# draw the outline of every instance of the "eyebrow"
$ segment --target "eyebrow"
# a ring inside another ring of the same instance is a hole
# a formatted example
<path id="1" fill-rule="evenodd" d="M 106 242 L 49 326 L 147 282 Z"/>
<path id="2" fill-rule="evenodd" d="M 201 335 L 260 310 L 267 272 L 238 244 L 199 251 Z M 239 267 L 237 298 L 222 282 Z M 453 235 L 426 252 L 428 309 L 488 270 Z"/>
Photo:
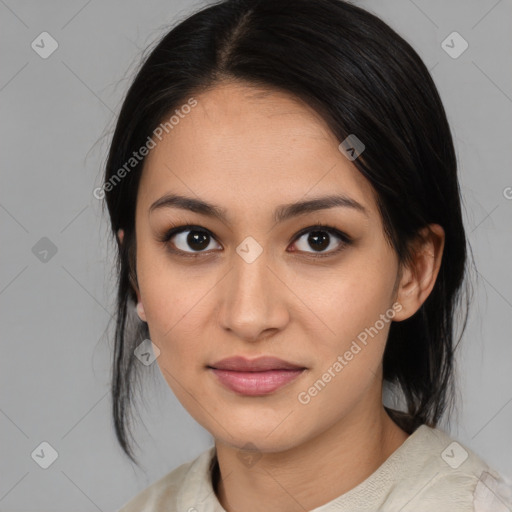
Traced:
<path id="1" fill-rule="evenodd" d="M 274 213 L 274 221 L 278 223 L 300 215 L 331 208 L 338 207 L 350 208 L 358 211 L 368 217 L 369 213 L 365 207 L 354 199 L 344 195 L 328 195 L 304 201 L 281 205 L 277 207 Z M 225 209 L 200 199 L 174 194 L 168 194 L 153 202 L 149 208 L 149 213 L 162 208 L 176 208 L 191 211 L 199 214 L 218 219 L 224 223 L 228 223 L 228 215 Z"/>

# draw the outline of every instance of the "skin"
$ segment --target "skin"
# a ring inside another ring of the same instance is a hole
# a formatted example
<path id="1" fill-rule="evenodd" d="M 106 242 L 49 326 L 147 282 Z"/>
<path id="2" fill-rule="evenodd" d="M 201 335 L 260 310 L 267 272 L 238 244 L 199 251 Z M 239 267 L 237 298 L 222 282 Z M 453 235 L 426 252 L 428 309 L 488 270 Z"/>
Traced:
<path id="1" fill-rule="evenodd" d="M 198 105 L 152 149 L 145 161 L 136 204 L 137 276 L 138 314 L 148 324 L 152 341 L 161 350 L 157 362 L 167 382 L 185 408 L 215 439 L 221 477 L 214 485 L 219 502 L 229 512 L 295 512 L 316 508 L 347 492 L 372 474 L 408 437 L 389 417 L 382 406 L 382 357 L 391 322 L 387 323 L 308 404 L 299 403 L 298 394 L 309 389 L 350 347 L 353 340 L 395 304 L 401 305 L 392 321 L 402 321 L 415 313 L 430 293 L 438 273 L 444 242 L 444 230 L 432 224 L 414 246 L 412 263 L 401 268 L 396 255 L 386 239 L 372 187 L 338 148 L 339 143 L 321 118 L 308 105 L 282 92 L 265 90 L 241 83 L 227 82 L 197 96 Z M 207 366 L 234 354 L 254 358 L 261 355 L 275 356 L 307 368 L 300 377 L 269 395 L 249 397 L 232 392 L 219 383 Z M 365 207 L 367 215 L 349 207 L 336 207 L 309 213 L 275 224 L 273 210 L 281 205 L 335 193 L 345 194 Z M 148 211 L 151 204 L 169 192 L 199 198 L 226 209 L 227 222 L 172 207 Z M 166 244 L 157 239 L 173 225 L 194 224 L 211 231 L 213 237 L 205 242 L 206 251 L 197 258 L 180 257 L 169 252 L 169 245 L 194 254 L 199 249 L 186 243 L 187 232 L 177 235 Z M 323 252 L 329 256 L 314 259 L 315 247 L 308 243 L 308 233 L 297 238 L 296 233 L 317 223 L 332 225 L 354 240 L 344 246 L 334 234 Z M 251 264 L 238 255 L 235 249 L 250 235 L 264 250 Z M 249 466 L 240 455 L 249 441 L 257 448 L 255 463 Z"/>

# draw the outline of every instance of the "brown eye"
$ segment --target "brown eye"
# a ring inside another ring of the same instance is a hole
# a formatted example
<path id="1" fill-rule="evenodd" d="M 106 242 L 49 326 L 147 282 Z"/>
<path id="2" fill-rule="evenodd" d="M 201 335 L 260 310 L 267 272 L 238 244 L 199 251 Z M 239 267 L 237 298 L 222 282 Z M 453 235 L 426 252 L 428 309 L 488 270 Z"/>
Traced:
<path id="1" fill-rule="evenodd" d="M 296 238 L 295 246 L 298 251 L 308 253 L 314 256 L 327 256 L 338 252 L 351 242 L 351 238 L 337 229 L 329 226 L 318 225 L 303 230 Z"/>
<path id="2" fill-rule="evenodd" d="M 201 229 L 193 228 L 187 229 L 181 227 L 179 232 L 175 232 L 168 237 L 168 243 L 171 243 L 178 250 L 184 252 L 203 252 L 209 249 L 216 248 L 221 248 L 217 243 L 217 247 L 211 246 L 212 241 L 216 243 L 213 237 L 206 231 Z"/>
<path id="3" fill-rule="evenodd" d="M 209 253 L 214 249 L 222 249 L 211 232 L 198 226 L 190 225 L 174 226 L 158 239 L 167 247 L 170 252 L 180 256 L 199 256 L 204 253 Z M 347 235 L 336 228 L 330 226 L 317 224 L 302 230 L 295 237 L 297 248 L 291 252 L 302 252 L 314 257 L 332 256 L 345 248 L 344 247 L 352 243 L 352 239 Z"/>

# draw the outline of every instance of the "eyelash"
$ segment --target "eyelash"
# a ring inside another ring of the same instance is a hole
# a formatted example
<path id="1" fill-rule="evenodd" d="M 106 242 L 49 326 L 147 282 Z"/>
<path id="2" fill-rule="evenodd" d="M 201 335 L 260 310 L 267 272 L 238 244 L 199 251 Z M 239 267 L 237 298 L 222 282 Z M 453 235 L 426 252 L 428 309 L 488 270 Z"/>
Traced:
<path id="1" fill-rule="evenodd" d="M 291 242 L 298 240 L 305 234 L 316 231 L 326 232 L 334 235 L 340 239 L 340 244 L 339 248 L 323 253 L 306 253 L 307 257 L 316 258 L 323 258 L 332 256 L 342 251 L 346 246 L 351 244 L 353 240 L 345 233 L 331 225 L 319 223 L 315 224 L 301 230 L 295 235 Z M 217 241 L 213 234 L 208 229 L 195 225 L 188 225 L 174 226 L 158 237 L 158 241 L 164 244 L 170 252 L 181 257 L 188 257 L 192 258 L 203 257 L 209 253 L 204 251 L 196 252 L 186 252 L 179 249 L 172 248 L 169 242 L 173 236 L 189 230 L 198 231 L 206 234 Z"/>

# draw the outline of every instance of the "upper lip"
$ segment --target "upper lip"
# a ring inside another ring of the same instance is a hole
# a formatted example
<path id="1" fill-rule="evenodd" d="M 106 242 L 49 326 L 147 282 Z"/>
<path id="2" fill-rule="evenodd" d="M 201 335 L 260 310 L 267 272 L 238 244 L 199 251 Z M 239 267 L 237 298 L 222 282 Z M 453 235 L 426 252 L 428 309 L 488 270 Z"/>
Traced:
<path id="1" fill-rule="evenodd" d="M 211 368 L 224 370 L 253 372 L 275 370 L 293 370 L 304 369 L 304 367 L 283 360 L 275 357 L 267 356 L 262 356 L 251 360 L 241 356 L 232 357 L 223 359 L 209 366 Z"/>

